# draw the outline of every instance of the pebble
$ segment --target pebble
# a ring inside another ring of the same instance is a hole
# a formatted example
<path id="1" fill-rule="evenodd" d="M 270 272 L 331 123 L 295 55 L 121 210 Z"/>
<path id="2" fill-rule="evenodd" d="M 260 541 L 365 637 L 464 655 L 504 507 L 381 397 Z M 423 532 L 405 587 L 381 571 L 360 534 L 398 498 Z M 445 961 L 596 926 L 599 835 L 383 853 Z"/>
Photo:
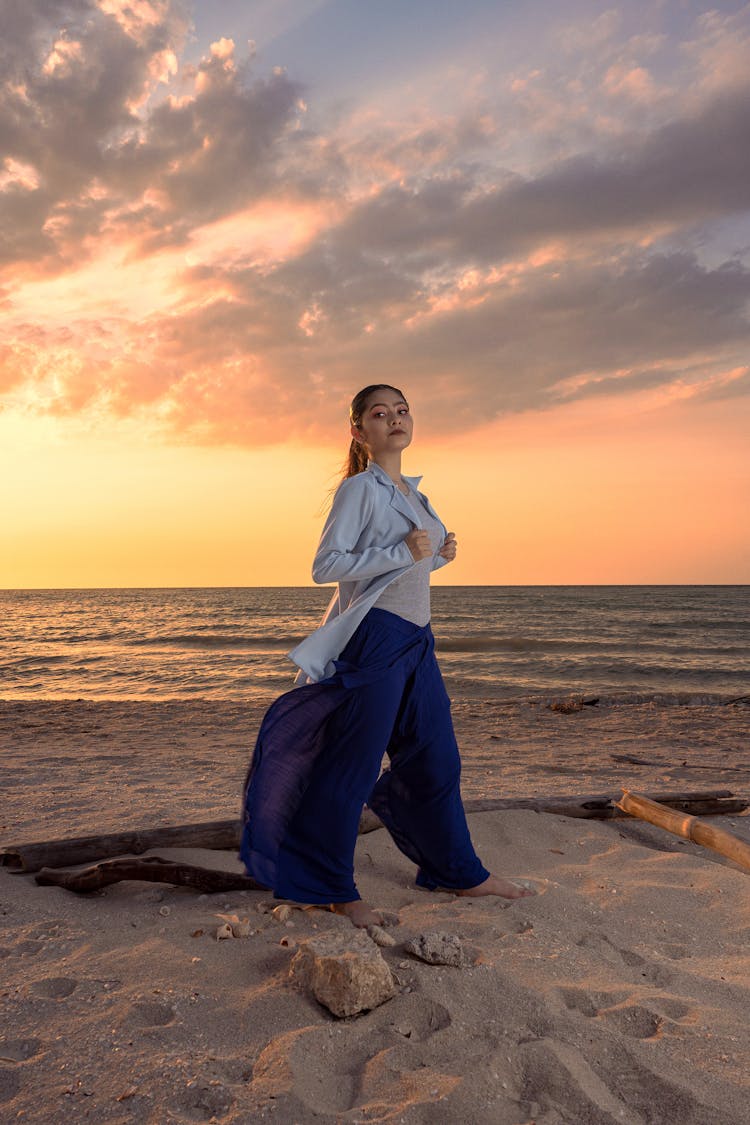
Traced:
<path id="1" fill-rule="evenodd" d="M 405 943 L 404 950 L 427 963 L 462 967 L 465 963 L 465 954 L 459 938 L 455 934 L 433 931 L 419 934 Z"/>

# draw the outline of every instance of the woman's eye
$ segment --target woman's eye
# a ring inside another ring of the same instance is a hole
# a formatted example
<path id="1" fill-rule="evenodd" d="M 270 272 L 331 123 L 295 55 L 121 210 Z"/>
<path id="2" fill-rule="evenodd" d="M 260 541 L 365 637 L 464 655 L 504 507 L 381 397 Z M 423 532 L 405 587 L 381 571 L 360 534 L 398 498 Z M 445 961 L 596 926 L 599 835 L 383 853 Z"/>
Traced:
<path id="1" fill-rule="evenodd" d="M 408 415 L 409 411 L 408 408 L 399 408 L 399 409 L 398 413 L 404 415 Z"/>

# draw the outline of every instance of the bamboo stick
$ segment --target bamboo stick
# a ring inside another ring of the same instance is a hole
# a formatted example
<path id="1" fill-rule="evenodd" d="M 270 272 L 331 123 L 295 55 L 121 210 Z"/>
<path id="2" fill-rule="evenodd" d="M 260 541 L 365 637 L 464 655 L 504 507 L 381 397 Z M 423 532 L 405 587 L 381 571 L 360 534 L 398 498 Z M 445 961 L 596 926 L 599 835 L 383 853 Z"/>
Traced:
<path id="1" fill-rule="evenodd" d="M 524 809 L 580 819 L 613 819 L 622 815 L 616 804 L 617 796 L 612 794 L 594 794 L 590 795 L 563 795 L 552 797 L 506 798 L 482 798 L 465 800 L 464 804 L 465 812 L 499 811 L 515 809 Z M 652 794 L 652 798 L 669 807 L 709 815 L 718 815 L 729 812 L 742 812 L 750 803 L 746 799 L 737 797 L 729 789 L 699 792 L 671 792 Z"/>
<path id="2" fill-rule="evenodd" d="M 693 816 L 681 814 L 643 796 L 624 790 L 622 798 L 617 802 L 617 806 L 625 812 L 717 852 L 750 871 L 750 845 L 728 832 L 698 819 Z"/>
<path id="3" fill-rule="evenodd" d="M 156 847 L 186 847 L 236 851 L 239 847 L 241 824 L 238 819 L 162 827 L 6 846 L 0 853 L 0 865 L 23 873 L 34 873 L 42 868 L 69 867 L 117 856 L 138 855 Z M 523 809 L 578 818 L 607 819 L 623 815 L 616 804 L 617 794 L 571 795 L 550 797 L 479 798 L 465 800 L 464 807 L 467 812 L 497 811 Z M 649 795 L 664 805 L 703 815 L 741 812 L 748 807 L 748 801 L 734 796 L 731 790 L 722 789 L 696 792 L 668 792 Z M 382 823 L 370 809 L 364 809 L 360 824 L 360 834 L 382 827 Z"/>

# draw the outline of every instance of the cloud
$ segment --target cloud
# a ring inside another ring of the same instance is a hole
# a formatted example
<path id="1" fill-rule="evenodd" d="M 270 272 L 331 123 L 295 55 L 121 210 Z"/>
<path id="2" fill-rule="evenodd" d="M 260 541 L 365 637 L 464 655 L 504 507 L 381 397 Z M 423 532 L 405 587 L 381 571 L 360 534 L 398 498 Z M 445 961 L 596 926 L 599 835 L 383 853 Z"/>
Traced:
<path id="1" fill-rule="evenodd" d="M 625 105 L 617 129 L 588 130 L 562 114 L 560 146 L 525 162 L 514 156 L 520 118 L 494 113 L 486 94 L 449 115 L 419 108 L 391 121 L 372 106 L 335 123 L 307 123 L 299 84 L 282 70 L 261 74 L 256 59 L 240 58 L 230 35 L 219 36 L 195 65 L 178 61 L 190 27 L 187 9 L 168 0 L 49 0 L 29 6 L 12 0 L 5 14 L 9 35 L 0 48 L 0 140 L 7 157 L 0 181 L 1 252 L 7 267 L 0 386 L 28 408 L 62 415 L 90 411 L 149 418 L 177 439 L 256 445 L 338 433 L 341 410 L 357 385 L 388 378 L 418 397 L 434 430 L 477 425 L 504 413 L 543 409 L 596 397 L 674 390 L 700 399 L 747 392 L 747 380 L 724 375 L 742 368 L 750 346 L 750 273 L 740 253 L 728 261 L 711 248 L 711 225 L 721 219 L 725 233 L 750 204 L 750 87 L 737 81 L 663 98 L 654 70 L 637 64 L 634 40 L 617 43 L 620 21 L 614 9 L 566 40 L 568 52 L 588 53 L 597 98 L 606 75 L 612 102 Z M 554 83 L 531 57 L 515 94 L 554 93 Z M 635 130 L 632 107 L 657 105 L 664 118 Z M 662 42 L 641 37 L 640 50 L 655 57 Z"/>
<path id="2" fill-rule="evenodd" d="M 736 398 L 741 398 L 750 395 L 750 366 L 744 366 L 733 369 L 727 373 L 723 373 L 708 382 L 705 386 L 701 388 L 696 396 L 698 401 L 718 401 Z"/>
<path id="3" fill-rule="evenodd" d="M 423 401 L 422 411 L 435 431 L 479 423 L 500 415 L 605 395 L 621 395 L 649 388 L 710 385 L 719 367 L 747 354 L 750 332 L 746 311 L 750 295 L 750 271 L 735 263 L 708 270 L 687 253 L 655 256 L 630 253 L 608 263 L 576 262 L 518 263 L 512 275 L 480 278 L 463 291 L 463 300 L 434 311 L 426 286 L 388 270 L 369 271 L 364 263 L 327 261 L 321 246 L 272 271 L 204 269 L 194 280 L 193 295 L 218 289 L 231 294 L 179 314 L 146 318 L 124 343 L 118 325 L 99 334 L 94 381 L 75 361 L 92 326 L 85 324 L 48 341 L 49 366 L 38 368 L 39 394 L 59 413 L 99 400 L 123 415 L 154 406 L 167 427 L 194 440 L 266 445 L 290 436 L 328 438 L 338 426 L 336 402 L 343 406 L 358 384 L 389 378 Z"/>
<path id="4" fill-rule="evenodd" d="M 508 182 L 488 191 L 476 191 L 474 183 L 461 176 L 433 177 L 424 184 L 390 186 L 352 212 L 337 237 L 374 252 L 411 254 L 458 261 L 472 255 L 480 262 L 516 254 L 548 238 L 616 234 L 660 223 L 681 224 L 739 212 L 750 207 L 750 90 L 749 86 L 715 97 L 698 114 L 668 123 L 613 156 L 584 155 L 562 161 L 534 178 L 510 177 Z"/>
<path id="5" fill-rule="evenodd" d="M 733 12 L 722 12 L 714 8 L 707 10 L 698 16 L 694 38 L 687 40 L 683 45 L 683 52 L 693 69 L 693 80 L 699 94 L 738 87 L 745 87 L 747 83 L 748 61 L 750 54 L 750 5 L 744 4 Z"/>
<path id="6" fill-rule="evenodd" d="M 153 243 L 184 239 L 193 227 L 223 216 L 279 186 L 275 149 L 295 125 L 300 88 L 281 71 L 254 81 L 247 63 L 237 62 L 231 39 L 219 39 L 197 66 L 187 67 L 176 77 L 176 51 L 182 47 L 190 24 L 181 3 L 143 0 L 136 4 L 68 0 L 31 5 L 12 0 L 5 17 L 7 35 L 0 57 L 0 149 L 11 159 L 32 168 L 38 187 L 0 193 L 0 223 L 15 234 L 3 246 L 4 261 L 39 262 L 47 269 L 62 268 L 69 259 L 69 246 L 78 255 L 85 251 L 84 240 L 105 233 L 119 237 L 140 235 Z M 173 79 L 180 91 L 154 101 L 159 86 Z M 68 220 L 73 212 L 78 220 L 73 229 Z"/>

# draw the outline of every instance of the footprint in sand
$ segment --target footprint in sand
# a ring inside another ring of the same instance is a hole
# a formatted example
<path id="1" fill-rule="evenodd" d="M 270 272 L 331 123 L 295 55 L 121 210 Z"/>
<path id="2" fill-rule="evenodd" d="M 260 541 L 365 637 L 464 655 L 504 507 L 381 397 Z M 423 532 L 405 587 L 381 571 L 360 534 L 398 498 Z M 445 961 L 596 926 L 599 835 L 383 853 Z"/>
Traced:
<path id="1" fill-rule="evenodd" d="M 604 1037 L 588 1047 L 585 1054 L 570 1045 L 554 1040 L 530 1042 L 521 1048 L 519 1059 L 521 1071 L 521 1105 L 540 1117 L 550 1109 L 555 1115 L 554 1119 L 575 1122 L 637 1122 L 644 1125 L 648 1122 L 683 1122 L 687 1125 L 719 1125 L 720 1119 L 713 1110 L 681 1086 L 666 1079 L 645 1065 L 621 1042 L 609 1037 Z M 657 1117 L 653 1109 L 660 1106 L 669 1108 Z"/>
<path id="2" fill-rule="evenodd" d="M 659 997 L 649 1000 L 649 1008 L 633 1000 L 628 992 L 589 992 L 583 989 L 560 988 L 560 994 L 568 1010 L 578 1012 L 590 1019 L 601 1018 L 617 1031 L 629 1037 L 641 1040 L 659 1038 L 667 1028 L 667 1024 L 685 1018 L 691 1011 L 690 1006 L 670 997 Z"/>
<path id="3" fill-rule="evenodd" d="M 175 1014 L 173 1008 L 164 1002 L 145 1000 L 133 1005 L 130 1014 L 132 1021 L 143 1027 L 165 1027 L 174 1022 Z"/>
<path id="4" fill-rule="evenodd" d="M 691 1022 L 697 1018 L 697 1010 L 682 1000 L 671 997 L 654 997 L 649 1000 L 649 1004 L 658 1012 L 665 1017 L 675 1022 L 685 1020 L 689 1017 Z"/>
<path id="5" fill-rule="evenodd" d="M 30 989 L 33 994 L 43 998 L 61 1000 L 70 996 L 78 986 L 78 981 L 72 978 L 62 977 L 49 977 L 32 983 Z"/>
<path id="6" fill-rule="evenodd" d="M 679 960 L 691 957 L 691 951 L 684 945 L 677 943 L 665 943 L 660 947 L 663 954 L 673 960 Z"/>
<path id="7" fill-rule="evenodd" d="M 8 951 L 20 956 L 35 956 L 43 949 L 43 942 L 38 940 L 29 939 L 25 939 L 20 941 Z"/>
<path id="8" fill-rule="evenodd" d="M 192 1085 L 175 1093 L 168 1102 L 169 1108 L 182 1118 L 186 1118 L 201 1122 L 212 1121 L 225 1117 L 234 1104 L 234 1097 L 230 1091 L 221 1085 L 211 1085 L 208 1079 L 202 1081 L 199 1077 Z"/>
<path id="9" fill-rule="evenodd" d="M 569 1010 L 576 1011 L 589 1018 L 597 1017 L 602 1009 L 608 1008 L 621 1003 L 628 999 L 630 993 L 625 990 L 617 992 L 604 992 L 588 991 L 584 989 L 569 987 L 564 987 L 559 990 L 564 1003 Z"/>
<path id="10" fill-rule="evenodd" d="M 606 1021 L 621 1033 L 631 1038 L 642 1040 L 659 1038 L 663 1032 L 664 1022 L 663 1018 L 639 1004 L 626 1004 L 599 1013 Z"/>
<path id="11" fill-rule="evenodd" d="M 22 1038 L 0 1042 L 0 1062 L 9 1062 L 13 1063 L 26 1061 L 36 1057 L 40 1054 L 43 1046 L 42 1041 L 36 1038 Z"/>
<path id="12" fill-rule="evenodd" d="M 421 998 L 404 996 L 400 1002 L 401 1010 L 393 1022 L 392 1027 L 395 1033 L 413 1042 L 424 1042 L 452 1023 L 452 1018 L 448 1009 L 438 1002 L 426 1002 Z"/>
<path id="13" fill-rule="evenodd" d="M 650 963 L 642 956 L 630 950 L 618 947 L 604 934 L 593 932 L 583 935 L 576 944 L 580 947 L 595 950 L 611 962 L 618 961 L 636 972 L 650 984 L 660 988 L 666 988 L 672 983 L 673 975 L 670 971 L 662 966 Z"/>
<path id="14" fill-rule="evenodd" d="M 14 1098 L 19 1091 L 21 1083 L 20 1076 L 16 1070 L 11 1067 L 4 1065 L 0 1065 L 0 1104 Z"/>

